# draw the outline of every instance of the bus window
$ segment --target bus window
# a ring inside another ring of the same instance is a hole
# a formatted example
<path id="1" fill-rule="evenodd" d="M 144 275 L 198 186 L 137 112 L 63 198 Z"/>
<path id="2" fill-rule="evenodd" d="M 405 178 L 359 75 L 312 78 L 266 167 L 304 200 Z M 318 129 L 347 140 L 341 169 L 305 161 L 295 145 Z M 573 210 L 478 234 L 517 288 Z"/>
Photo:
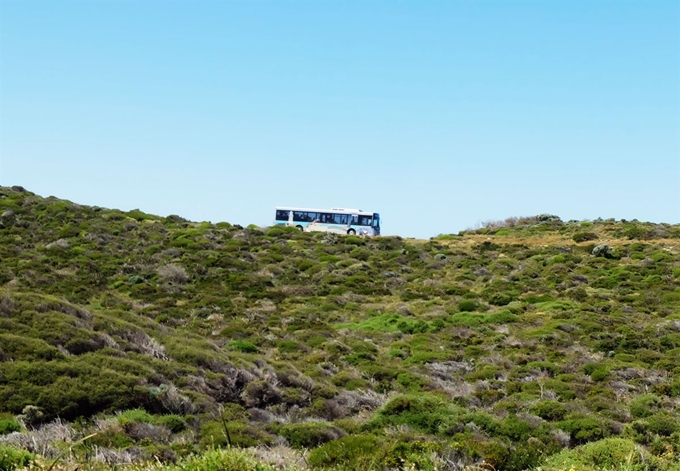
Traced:
<path id="1" fill-rule="evenodd" d="M 359 220 L 358 224 L 361 225 L 366 226 L 370 226 L 372 221 L 372 218 L 369 216 L 361 215 L 363 216 L 359 216 Z"/>

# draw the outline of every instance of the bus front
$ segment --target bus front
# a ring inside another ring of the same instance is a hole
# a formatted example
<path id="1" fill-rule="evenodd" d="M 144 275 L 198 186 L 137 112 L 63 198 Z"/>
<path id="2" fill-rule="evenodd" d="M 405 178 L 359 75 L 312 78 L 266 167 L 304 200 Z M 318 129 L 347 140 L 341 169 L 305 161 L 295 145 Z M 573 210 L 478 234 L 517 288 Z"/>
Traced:
<path id="1" fill-rule="evenodd" d="M 377 213 L 373 213 L 372 227 L 375 234 L 376 235 L 380 235 L 380 215 Z"/>

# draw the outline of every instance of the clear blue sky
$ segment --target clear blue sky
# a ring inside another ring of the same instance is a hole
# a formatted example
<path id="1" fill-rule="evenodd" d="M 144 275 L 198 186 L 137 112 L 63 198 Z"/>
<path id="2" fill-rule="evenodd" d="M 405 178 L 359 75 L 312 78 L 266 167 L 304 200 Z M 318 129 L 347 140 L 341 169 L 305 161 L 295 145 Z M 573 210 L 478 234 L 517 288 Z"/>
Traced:
<path id="1" fill-rule="evenodd" d="M 196 221 L 271 224 L 274 206 L 357 207 L 382 213 L 384 234 L 423 237 L 460 231 L 484 221 L 549 212 L 567 219 L 621 218 L 680 223 L 680 2 L 676 0 L 443 0 L 307 0 L 231 1 L 115 0 L 66 1 L 0 0 L 0 185 L 21 185 L 43 196 L 54 195 L 84 204 L 180 215 Z"/>

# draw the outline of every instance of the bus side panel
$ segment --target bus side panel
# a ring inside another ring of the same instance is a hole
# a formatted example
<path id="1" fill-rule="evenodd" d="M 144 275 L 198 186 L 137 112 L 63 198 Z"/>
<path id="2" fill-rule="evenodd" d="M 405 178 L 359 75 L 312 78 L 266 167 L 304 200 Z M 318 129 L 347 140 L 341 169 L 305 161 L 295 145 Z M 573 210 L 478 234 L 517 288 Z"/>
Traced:
<path id="1" fill-rule="evenodd" d="M 294 221 L 292 225 L 297 226 L 305 227 L 309 224 L 308 222 L 298 221 Z M 288 220 L 275 220 L 274 223 L 276 225 L 284 226 L 288 224 Z"/>

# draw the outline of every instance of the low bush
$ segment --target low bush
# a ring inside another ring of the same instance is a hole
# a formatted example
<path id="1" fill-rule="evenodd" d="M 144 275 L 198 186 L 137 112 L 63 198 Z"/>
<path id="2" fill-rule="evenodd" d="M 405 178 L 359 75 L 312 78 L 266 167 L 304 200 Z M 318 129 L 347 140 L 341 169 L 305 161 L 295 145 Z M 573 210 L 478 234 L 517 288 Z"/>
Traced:
<path id="1" fill-rule="evenodd" d="M 127 431 L 131 430 L 135 426 L 141 424 L 145 424 L 164 427 L 172 433 L 179 433 L 187 428 L 187 424 L 184 418 L 178 415 L 173 414 L 163 415 L 152 415 L 142 409 L 132 409 L 123 412 L 117 416 L 118 423 Z"/>
<path id="2" fill-rule="evenodd" d="M 659 408 L 661 404 L 661 401 L 659 397 L 653 394 L 645 394 L 632 399 L 629 406 L 631 414 L 634 418 L 644 418 L 653 415 Z"/>
<path id="3" fill-rule="evenodd" d="M 21 424 L 17 420 L 12 418 L 13 419 L 0 419 L 0 435 L 5 435 L 13 432 L 17 432 L 21 431 Z"/>
<path id="4" fill-rule="evenodd" d="M 293 423 L 284 425 L 275 429 L 277 433 L 285 438 L 293 448 L 313 448 L 328 442 L 345 436 L 345 433 L 340 429 L 329 424 L 320 422 L 304 422 L 302 423 Z"/>
<path id="5" fill-rule="evenodd" d="M 186 420 L 182 417 L 178 415 L 172 414 L 164 415 L 156 418 L 153 422 L 157 425 L 161 425 L 166 427 L 173 433 L 177 433 L 181 432 L 187 428 L 187 424 Z"/>
<path id="6" fill-rule="evenodd" d="M 90 439 L 87 443 L 92 446 L 96 446 L 114 449 L 124 449 L 132 446 L 134 442 L 133 439 L 124 432 L 121 427 L 110 427 L 98 431 L 96 435 Z"/>
<path id="7" fill-rule="evenodd" d="M 559 421 L 564 418 L 568 411 L 567 407 L 561 403 L 556 401 L 552 401 L 542 401 L 537 403 L 531 407 L 530 412 L 548 421 Z"/>
<path id="8" fill-rule="evenodd" d="M 467 299 L 469 300 L 463 300 L 458 303 L 458 310 L 461 312 L 473 312 L 477 310 L 478 308 L 478 304 L 475 300 L 471 300 Z"/>
<path id="9" fill-rule="evenodd" d="M 244 340 L 233 340 L 228 343 L 229 347 L 235 350 L 245 353 L 254 353 L 258 352 L 258 347 L 251 342 Z"/>
<path id="10" fill-rule="evenodd" d="M 221 471 L 225 470 L 234 471 L 276 471 L 276 467 L 264 464 L 246 451 L 233 448 L 215 450 L 207 451 L 199 455 L 191 455 L 175 464 L 164 468 L 163 471 Z"/>
<path id="11" fill-rule="evenodd" d="M 599 238 L 596 233 L 590 232 L 577 232 L 571 239 L 578 243 L 587 241 L 598 240 Z"/>
<path id="12" fill-rule="evenodd" d="M 117 419 L 120 425 L 125 426 L 129 424 L 136 423 L 153 423 L 153 416 L 146 411 L 142 409 L 131 409 L 125 411 L 118 415 Z"/>
<path id="13" fill-rule="evenodd" d="M 279 237 L 286 233 L 285 232 L 281 227 L 271 227 L 265 232 L 266 236 L 271 237 Z"/>
<path id="14" fill-rule="evenodd" d="M 211 449 L 217 447 L 235 446 L 236 447 L 249 447 L 272 444 L 273 440 L 270 435 L 244 422 L 238 421 L 227 422 L 225 427 L 225 423 L 221 421 L 209 421 L 202 426 L 200 432 L 200 440 L 199 444 L 202 449 Z"/>
<path id="15" fill-rule="evenodd" d="M 658 469 L 654 466 L 647 468 L 644 464 L 651 464 L 648 454 L 633 442 L 629 440 L 620 438 L 606 438 L 601 440 L 583 445 L 571 450 L 566 450 L 548 458 L 540 467 L 546 471 L 553 471 L 571 469 L 633 470 Z"/>
<path id="16" fill-rule="evenodd" d="M 440 469 L 435 463 L 433 458 L 443 450 L 440 444 L 417 439 L 413 440 L 409 440 L 401 439 L 385 450 L 384 454 L 381 458 L 381 466 L 385 469 L 393 469 L 435 471 Z"/>
<path id="17" fill-rule="evenodd" d="M 346 469 L 371 469 L 382 462 L 383 453 L 384 453 L 382 441 L 374 435 L 358 434 L 343 437 L 320 446 L 310 451 L 308 458 L 309 464 L 315 467 L 325 467 L 340 466 Z"/>
<path id="18" fill-rule="evenodd" d="M 676 432 L 680 431 L 680 421 L 678 417 L 665 412 L 662 412 L 646 418 L 644 421 L 646 429 L 655 434 L 662 436 L 670 436 Z"/>
<path id="19" fill-rule="evenodd" d="M 367 431 L 390 426 L 406 425 L 416 430 L 435 435 L 444 434 L 449 428 L 455 424 L 459 413 L 446 400 L 431 394 L 409 394 L 394 397 L 384 405 L 364 427 Z"/>
<path id="20" fill-rule="evenodd" d="M 587 417 L 585 418 L 571 419 L 559 422 L 557 426 L 566 432 L 570 435 L 571 442 L 575 444 L 583 444 L 592 441 L 596 441 L 611 435 L 610 428 L 600 420 L 593 417 Z"/>
<path id="21" fill-rule="evenodd" d="M 609 369 L 606 365 L 602 364 L 592 363 L 584 365 L 583 369 L 584 373 L 590 376 L 592 380 L 598 382 L 603 381 L 609 377 L 610 373 Z"/>
<path id="22" fill-rule="evenodd" d="M 352 235 L 348 236 L 344 239 L 345 244 L 352 245 L 365 245 L 366 241 L 362 238 L 357 236 L 350 236 Z"/>
<path id="23" fill-rule="evenodd" d="M 265 407 L 277 403 L 281 400 L 281 391 L 275 386 L 265 380 L 257 380 L 249 383 L 242 391 L 241 397 L 247 407 Z"/>
<path id="24" fill-rule="evenodd" d="M 35 456 L 27 451 L 14 448 L 0 444 L 0 471 L 12 471 L 20 469 L 30 465 L 35 460 Z"/>

